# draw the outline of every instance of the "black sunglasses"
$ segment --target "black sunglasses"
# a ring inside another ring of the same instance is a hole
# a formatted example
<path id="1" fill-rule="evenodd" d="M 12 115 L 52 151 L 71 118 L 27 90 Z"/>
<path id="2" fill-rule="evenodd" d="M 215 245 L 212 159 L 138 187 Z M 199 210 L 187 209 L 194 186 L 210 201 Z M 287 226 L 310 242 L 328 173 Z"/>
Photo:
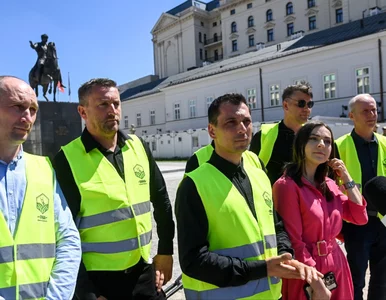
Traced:
<path id="1" fill-rule="evenodd" d="M 302 99 L 299 100 L 288 97 L 290 99 L 297 101 L 297 105 L 299 108 L 303 108 L 307 105 L 308 108 L 312 108 L 314 105 L 314 101 L 310 100 L 312 101 L 307 102 L 306 100 Z"/>

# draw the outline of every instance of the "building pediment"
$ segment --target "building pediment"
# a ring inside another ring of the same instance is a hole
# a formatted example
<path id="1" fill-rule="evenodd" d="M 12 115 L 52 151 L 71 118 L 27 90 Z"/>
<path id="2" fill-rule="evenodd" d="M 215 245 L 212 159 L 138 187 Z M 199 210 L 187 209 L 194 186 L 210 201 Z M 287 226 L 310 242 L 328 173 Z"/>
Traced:
<path id="1" fill-rule="evenodd" d="M 246 34 L 251 34 L 256 32 L 256 29 L 254 27 L 250 27 L 246 30 Z"/>
<path id="2" fill-rule="evenodd" d="M 285 24 L 286 23 L 291 23 L 295 21 L 296 19 L 297 18 L 292 15 L 290 15 L 288 16 L 284 19 Z"/>
<path id="3" fill-rule="evenodd" d="M 230 34 L 229 39 L 231 40 L 236 39 L 240 36 L 239 35 L 235 33 L 231 33 L 233 34 Z"/>
<path id="4" fill-rule="evenodd" d="M 334 0 L 336 1 L 333 1 L 332 6 L 334 8 L 338 8 L 342 7 L 342 1 L 338 0 Z"/>
<path id="5" fill-rule="evenodd" d="M 318 10 L 313 8 L 310 8 L 305 15 L 305 16 L 309 17 L 310 16 L 316 15 L 318 12 Z"/>
<path id="6" fill-rule="evenodd" d="M 275 23 L 273 22 L 266 22 L 265 26 L 263 27 L 266 29 L 270 29 L 275 27 Z"/>
<path id="7" fill-rule="evenodd" d="M 165 13 L 163 13 L 156 23 L 151 32 L 152 33 L 162 29 L 178 20 L 178 17 Z"/>

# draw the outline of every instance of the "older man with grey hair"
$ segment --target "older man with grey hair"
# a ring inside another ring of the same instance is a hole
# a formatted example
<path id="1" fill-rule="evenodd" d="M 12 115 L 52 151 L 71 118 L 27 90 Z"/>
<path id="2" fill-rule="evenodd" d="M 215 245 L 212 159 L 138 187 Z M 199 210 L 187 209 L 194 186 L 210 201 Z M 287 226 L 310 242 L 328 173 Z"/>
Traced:
<path id="1" fill-rule="evenodd" d="M 356 184 L 358 184 L 366 199 L 366 193 L 361 189 L 369 180 L 376 176 L 386 176 L 386 137 L 383 136 L 373 131 L 377 121 L 377 109 L 376 102 L 370 94 L 359 94 L 350 100 L 348 104 L 349 108 L 349 116 L 354 124 L 354 128 L 351 133 L 345 135 L 336 140 L 337 154 L 344 162 L 347 167 L 354 181 L 342 183 L 347 190 Z M 365 285 L 365 274 L 370 261 L 370 267 L 371 275 L 368 293 L 368 299 L 386 299 L 386 229 L 380 221 L 376 208 L 368 203 L 367 210 L 369 218 L 368 224 L 360 226 L 345 222 L 343 225 L 343 232 L 347 254 L 347 258 L 350 266 L 354 287 L 354 300 L 363 299 L 363 289 Z"/>

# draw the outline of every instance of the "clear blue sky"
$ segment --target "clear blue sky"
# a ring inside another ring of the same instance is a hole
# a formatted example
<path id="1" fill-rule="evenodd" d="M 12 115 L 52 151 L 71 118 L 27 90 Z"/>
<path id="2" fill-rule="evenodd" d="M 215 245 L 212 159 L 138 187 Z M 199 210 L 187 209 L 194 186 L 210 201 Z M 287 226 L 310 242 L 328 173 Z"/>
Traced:
<path id="1" fill-rule="evenodd" d="M 39 43 L 41 34 L 46 33 L 49 37 L 49 41 L 55 41 L 64 83 L 67 87 L 67 75 L 70 71 L 71 87 L 71 101 L 77 101 L 77 90 L 81 84 L 91 78 L 98 77 L 108 77 L 115 80 L 120 84 L 154 73 L 153 50 L 151 31 L 161 14 L 184 2 L 184 0 L 144 0 L 140 1 L 128 0 L 69 0 L 65 1 L 31 0 L 2 0 L 0 11 L 0 75 L 13 75 L 28 81 L 28 74 L 35 62 L 37 57 L 36 53 L 29 45 L 29 40 Z M 68 101 L 67 89 L 65 94 L 60 93 L 59 97 L 60 101 Z"/>

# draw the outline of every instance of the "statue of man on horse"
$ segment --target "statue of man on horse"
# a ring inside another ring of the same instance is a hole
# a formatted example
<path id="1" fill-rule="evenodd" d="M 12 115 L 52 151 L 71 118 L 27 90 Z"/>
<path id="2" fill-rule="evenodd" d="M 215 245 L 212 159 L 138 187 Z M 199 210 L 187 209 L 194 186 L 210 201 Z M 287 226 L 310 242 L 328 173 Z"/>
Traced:
<path id="1" fill-rule="evenodd" d="M 31 70 L 29 74 L 29 82 L 32 88 L 35 90 L 36 96 L 38 96 L 38 85 L 41 85 L 43 88 L 43 95 L 46 100 L 49 101 L 46 95 L 47 91 L 51 94 L 52 90 L 52 83 L 54 86 L 53 99 L 56 103 L 56 90 L 58 86 L 60 90 L 64 91 L 65 86 L 62 83 L 62 78 L 59 66 L 58 61 L 55 44 L 56 43 L 50 42 L 47 45 L 48 37 L 45 33 L 41 37 L 41 42 L 37 43 L 30 42 L 30 47 L 36 51 L 38 56 L 37 60 L 34 66 Z"/>

